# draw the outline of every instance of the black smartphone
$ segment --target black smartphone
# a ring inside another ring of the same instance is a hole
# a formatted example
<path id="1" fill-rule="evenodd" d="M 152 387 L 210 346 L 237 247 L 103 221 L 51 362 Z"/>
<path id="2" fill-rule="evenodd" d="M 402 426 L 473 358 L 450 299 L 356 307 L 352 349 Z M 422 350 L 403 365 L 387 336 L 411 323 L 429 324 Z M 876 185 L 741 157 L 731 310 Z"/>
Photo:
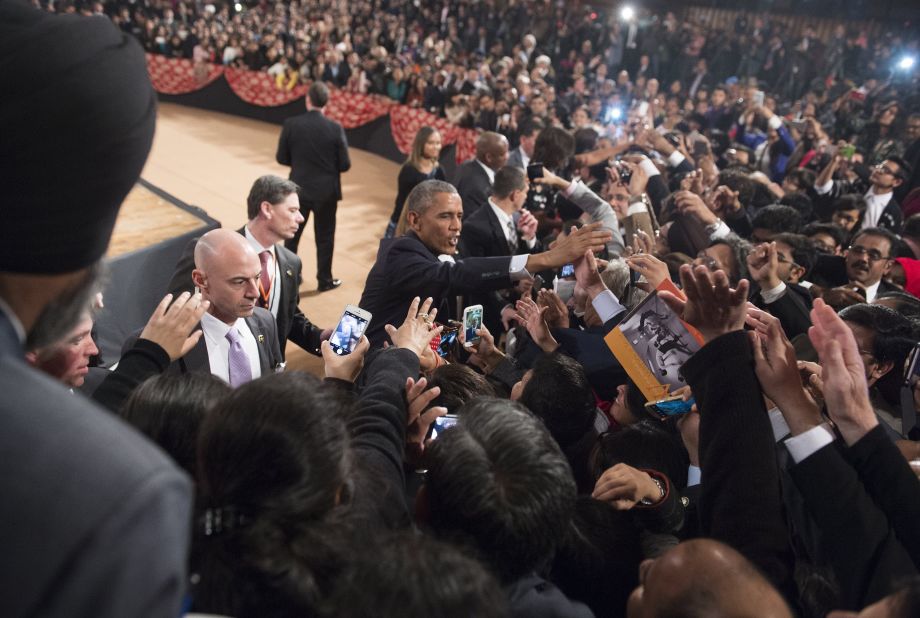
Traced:
<path id="1" fill-rule="evenodd" d="M 527 175 L 529 180 L 533 180 L 544 177 L 544 171 L 543 164 L 538 162 L 528 164 L 527 169 Z"/>
<path id="2" fill-rule="evenodd" d="M 694 157 L 706 156 L 710 154 L 709 146 L 704 140 L 698 140 L 693 143 L 693 153 Z"/>
<path id="3" fill-rule="evenodd" d="M 621 183 L 628 186 L 631 180 L 632 172 L 629 167 L 621 162 L 618 162 L 615 167 L 616 170 Z"/>

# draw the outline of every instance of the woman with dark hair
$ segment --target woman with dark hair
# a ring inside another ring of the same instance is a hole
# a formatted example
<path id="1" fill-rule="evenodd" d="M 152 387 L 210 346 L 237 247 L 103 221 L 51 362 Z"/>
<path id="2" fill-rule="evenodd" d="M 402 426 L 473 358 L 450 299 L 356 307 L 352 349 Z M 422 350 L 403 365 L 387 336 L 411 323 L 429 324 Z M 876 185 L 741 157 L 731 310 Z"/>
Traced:
<path id="1" fill-rule="evenodd" d="M 890 102 L 879 109 L 874 118 L 867 124 L 857 137 L 856 146 L 859 150 L 866 153 L 864 158 L 866 165 L 870 166 L 880 164 L 887 159 L 902 156 L 905 147 L 901 140 L 903 133 L 903 122 L 901 122 L 900 105 L 896 102 Z"/>
<path id="2" fill-rule="evenodd" d="M 398 190 L 394 208 L 384 238 L 391 238 L 395 236 L 396 229 L 407 197 L 413 188 L 425 180 L 446 180 L 446 176 L 439 164 L 439 160 L 442 144 L 441 134 L 433 127 L 423 126 L 417 133 L 414 139 L 409 157 L 402 167 L 398 177 Z"/>
<path id="3" fill-rule="evenodd" d="M 196 477 L 196 444 L 200 427 L 207 414 L 231 392 L 230 386 L 212 374 L 189 373 L 180 375 L 160 375 L 143 382 L 127 399 L 119 413 L 122 418 L 162 448 L 192 477 Z"/>
<path id="4" fill-rule="evenodd" d="M 269 375 L 237 388 L 205 418 L 198 440 L 199 502 L 201 515 L 194 526 L 192 611 L 244 618 L 282 618 L 318 615 L 346 564 L 367 547 L 365 540 L 385 530 L 405 526 L 410 522 L 404 494 L 403 458 L 406 441 L 405 383 L 419 374 L 419 356 L 437 331 L 428 331 L 428 304 L 415 299 L 403 327 L 389 331 L 394 346 L 376 353 L 364 370 L 363 387 L 355 404 L 336 385 L 357 377 L 367 346 L 361 347 L 346 357 L 337 357 L 325 342 L 323 348 L 327 376 L 337 379 L 323 384 L 313 376 L 295 372 Z"/>

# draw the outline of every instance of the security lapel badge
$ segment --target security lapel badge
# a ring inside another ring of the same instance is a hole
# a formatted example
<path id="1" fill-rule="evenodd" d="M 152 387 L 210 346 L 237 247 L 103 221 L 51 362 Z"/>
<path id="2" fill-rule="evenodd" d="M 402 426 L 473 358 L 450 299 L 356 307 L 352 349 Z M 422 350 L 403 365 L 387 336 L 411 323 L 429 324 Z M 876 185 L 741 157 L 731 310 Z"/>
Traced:
<path id="1" fill-rule="evenodd" d="M 265 340 L 265 336 L 263 334 L 259 334 L 257 338 L 259 344 L 263 344 Z"/>

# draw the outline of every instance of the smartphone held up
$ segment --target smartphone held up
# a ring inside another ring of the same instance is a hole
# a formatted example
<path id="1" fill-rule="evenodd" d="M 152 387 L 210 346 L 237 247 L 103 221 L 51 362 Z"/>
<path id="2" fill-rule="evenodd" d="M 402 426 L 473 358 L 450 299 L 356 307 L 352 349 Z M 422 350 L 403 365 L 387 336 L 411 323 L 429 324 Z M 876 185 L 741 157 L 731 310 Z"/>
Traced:
<path id="1" fill-rule="evenodd" d="M 364 333 L 372 317 L 371 313 L 354 305 L 346 305 L 343 315 L 329 339 L 330 348 L 338 355 L 346 355 L 351 353 L 357 345 Z"/>

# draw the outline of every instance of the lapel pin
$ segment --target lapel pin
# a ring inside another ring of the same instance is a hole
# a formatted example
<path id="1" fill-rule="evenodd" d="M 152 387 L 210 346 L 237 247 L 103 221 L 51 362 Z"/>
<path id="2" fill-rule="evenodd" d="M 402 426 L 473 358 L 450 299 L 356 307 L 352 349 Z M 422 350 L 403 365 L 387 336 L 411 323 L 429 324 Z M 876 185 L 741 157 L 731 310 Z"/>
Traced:
<path id="1" fill-rule="evenodd" d="M 264 343 L 265 337 L 264 335 L 260 334 L 258 336 L 258 341 L 260 344 Z"/>
<path id="2" fill-rule="evenodd" d="M 285 271 L 287 276 L 292 277 L 293 277 L 293 273 L 292 270 L 288 269 Z"/>

